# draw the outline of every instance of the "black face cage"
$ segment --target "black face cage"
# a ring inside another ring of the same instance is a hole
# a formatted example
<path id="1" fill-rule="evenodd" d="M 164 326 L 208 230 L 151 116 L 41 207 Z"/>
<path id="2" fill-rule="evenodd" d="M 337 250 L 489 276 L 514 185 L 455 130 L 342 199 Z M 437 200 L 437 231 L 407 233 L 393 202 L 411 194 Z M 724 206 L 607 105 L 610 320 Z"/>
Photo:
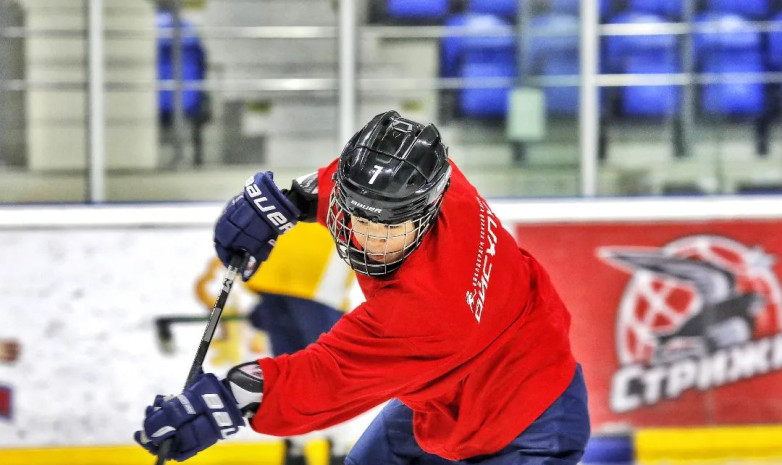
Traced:
<path id="1" fill-rule="evenodd" d="M 361 247 L 353 228 L 351 215 L 338 200 L 337 186 L 330 193 L 326 224 L 335 241 L 339 256 L 355 271 L 364 275 L 377 277 L 389 275 L 398 269 L 406 258 L 420 246 L 424 236 L 436 219 L 443 198 L 442 194 L 436 201 L 421 217 L 411 220 L 413 228 L 397 235 L 392 236 L 388 235 L 380 236 L 368 234 L 365 240 L 385 240 L 385 251 L 370 253 Z M 403 239 L 404 248 L 400 250 L 388 250 L 389 241 L 396 238 Z M 403 237 L 414 236 L 409 244 Z M 385 258 L 396 254 L 400 255 L 392 259 Z"/>

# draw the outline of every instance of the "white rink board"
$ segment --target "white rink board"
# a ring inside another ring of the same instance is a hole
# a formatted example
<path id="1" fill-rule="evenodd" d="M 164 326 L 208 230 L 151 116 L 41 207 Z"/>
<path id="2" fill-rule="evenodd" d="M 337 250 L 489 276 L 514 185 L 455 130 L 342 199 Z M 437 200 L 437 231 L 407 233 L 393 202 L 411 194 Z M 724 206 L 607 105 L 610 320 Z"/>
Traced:
<path id="1" fill-rule="evenodd" d="M 21 356 L 15 364 L 0 364 L 0 385 L 13 388 L 12 419 L 0 419 L 0 447 L 20 447 L 127 444 L 132 442 L 132 433 L 139 427 L 144 408 L 157 393 L 172 393 L 181 390 L 206 323 L 179 325 L 173 328 L 176 352 L 166 356 L 158 349 L 153 321 L 160 314 L 209 314 L 195 296 L 194 283 L 212 256 L 211 228 L 204 227 L 143 229 L 135 228 L 88 229 L 82 226 L 74 229 L 0 229 L 0 293 L 3 303 L 0 339 L 16 338 L 21 344 Z M 231 439 L 243 441 L 271 439 L 246 430 Z M 363 418 L 344 428 L 348 434 L 359 434 L 369 419 Z M 206 369 L 223 376 L 228 366 L 213 369 L 207 364 Z M 241 287 L 237 285 L 232 296 L 241 295 Z M 248 350 L 246 361 L 254 358 Z"/>
<path id="2" fill-rule="evenodd" d="M 157 348 L 153 324 L 154 316 L 163 313 L 205 313 L 193 294 L 193 281 L 209 258 L 211 243 L 210 231 L 203 229 L 178 229 L 174 230 L 22 230 L 0 231 L 0 252 L 4 265 L 0 270 L 0 294 L 3 298 L 3 323 L 0 329 L 0 339 L 17 338 L 22 346 L 20 359 L 13 365 L 0 365 L 0 383 L 13 387 L 13 416 L 11 421 L 0 421 L 0 446 L 71 445 L 127 443 L 140 418 L 144 407 L 156 394 L 181 389 L 201 333 L 186 335 L 192 343 L 193 351 L 180 350 L 173 356 L 163 356 Z M 183 345 L 184 333 L 177 342 Z"/>
<path id="3" fill-rule="evenodd" d="M 173 329 L 178 350 L 172 355 L 163 355 L 157 348 L 153 320 L 161 314 L 207 314 L 194 295 L 194 283 L 212 256 L 212 226 L 223 205 L 213 204 L 0 207 L 0 295 L 3 301 L 0 339 L 17 338 L 23 349 L 16 364 L 0 364 L 0 385 L 13 388 L 12 419 L 0 419 L 0 447 L 78 446 L 128 444 L 142 417 L 143 410 L 156 393 L 170 393 L 180 390 L 204 328 L 199 324 L 180 326 Z M 517 223 L 543 222 L 693 220 L 782 217 L 782 197 L 754 197 L 680 200 L 633 200 L 496 201 L 490 203 L 508 228 Z M 361 431 L 372 414 L 347 427 L 348 435 Z M 234 439 L 240 441 L 269 439 L 246 430 Z"/>

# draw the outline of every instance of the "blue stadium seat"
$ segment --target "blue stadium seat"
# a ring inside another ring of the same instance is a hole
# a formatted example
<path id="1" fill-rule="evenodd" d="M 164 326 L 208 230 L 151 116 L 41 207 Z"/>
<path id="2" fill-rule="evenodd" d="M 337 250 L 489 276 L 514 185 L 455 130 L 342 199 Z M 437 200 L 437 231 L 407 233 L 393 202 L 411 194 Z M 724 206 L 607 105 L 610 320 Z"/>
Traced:
<path id="1" fill-rule="evenodd" d="M 576 15 L 580 14 L 580 0 L 550 0 L 550 8 L 552 12 L 559 13 L 563 13 Z M 599 15 L 601 18 L 610 13 L 611 0 L 598 0 Z"/>
<path id="2" fill-rule="evenodd" d="M 665 55 L 676 54 L 677 46 L 677 40 L 675 35 L 667 34 L 658 34 L 654 35 L 626 35 L 608 36 L 604 38 L 605 52 L 605 67 L 608 72 L 624 73 L 625 61 L 628 57 L 639 53 Z M 607 22 L 611 24 L 651 24 L 665 21 L 661 16 L 655 14 L 631 11 L 618 14 Z M 666 60 L 671 57 L 665 56 Z"/>
<path id="3" fill-rule="evenodd" d="M 435 20 L 444 18 L 449 13 L 449 0 L 387 0 L 386 9 L 387 15 L 392 18 L 416 20 Z"/>
<path id="4" fill-rule="evenodd" d="M 578 86 L 546 86 L 544 92 L 547 112 L 552 115 L 561 116 L 573 116 L 578 114 L 580 99 L 580 91 Z M 566 54 L 550 56 L 544 63 L 542 71 L 542 76 L 555 76 L 578 75 L 580 71 L 579 66 L 578 57 Z"/>
<path id="5" fill-rule="evenodd" d="M 465 88 L 461 90 L 459 105 L 460 112 L 465 116 L 481 118 L 490 117 L 504 117 L 507 113 L 510 86 L 505 87 L 479 88 Z M 516 76 L 516 64 L 510 60 L 489 62 L 479 59 L 473 62 L 469 57 L 462 67 L 461 77 L 467 79 L 500 78 L 511 78 Z"/>
<path id="6" fill-rule="evenodd" d="M 769 13 L 769 7 L 768 0 L 706 0 L 706 9 L 713 12 L 734 13 L 756 19 L 765 19 Z"/>
<path id="7" fill-rule="evenodd" d="M 769 37 L 769 55 L 768 60 L 771 66 L 777 71 L 782 70 L 782 31 L 776 31 L 772 32 L 769 32 L 768 39 Z M 771 19 L 776 23 L 777 26 L 782 26 L 782 12 L 779 13 Z"/>
<path id="8" fill-rule="evenodd" d="M 579 20 L 577 16 L 571 14 L 555 13 L 547 13 L 533 18 L 530 22 L 530 31 L 528 45 L 529 49 L 524 55 L 526 72 L 533 75 L 550 76 L 579 75 L 580 71 L 579 54 Z M 546 86 L 544 90 L 547 111 L 553 115 L 574 115 L 578 113 L 579 99 L 579 88 L 575 86 Z"/>
<path id="9" fill-rule="evenodd" d="M 206 70 L 206 63 L 204 50 L 200 41 L 195 35 L 193 26 L 189 22 L 182 21 L 181 55 L 182 59 L 182 77 L 185 82 L 192 82 L 201 81 L 205 78 Z M 158 79 L 163 80 L 173 80 L 172 37 L 159 37 L 157 43 L 157 57 Z M 195 90 L 184 90 L 182 94 L 184 112 L 187 116 L 195 118 L 201 116 L 203 95 L 201 91 Z M 173 110 L 173 91 L 164 90 L 159 92 L 158 105 L 160 114 L 164 119 L 171 117 Z M 160 9 L 157 13 L 157 26 L 159 30 L 164 31 L 170 30 L 173 25 L 173 18 L 170 12 Z"/>
<path id="10" fill-rule="evenodd" d="M 673 85 L 658 85 L 654 86 L 627 86 L 622 88 L 621 108 L 623 115 L 661 117 L 675 115 L 680 109 L 682 96 L 681 87 Z M 677 73 L 681 71 L 680 63 L 670 55 L 660 55 L 652 53 L 637 53 L 627 58 L 625 71 L 630 74 L 656 74 Z"/>
<path id="11" fill-rule="evenodd" d="M 458 77 L 463 63 L 467 59 L 473 62 L 481 61 L 500 61 L 515 60 L 516 54 L 516 38 L 510 35 L 500 36 L 482 36 L 478 35 L 464 36 L 450 36 L 446 35 L 441 39 L 440 73 L 441 77 Z M 512 29 L 508 22 L 494 15 L 467 13 L 449 17 L 445 23 L 446 28 L 459 28 L 463 27 L 478 34 L 482 33 L 491 34 L 504 28 L 510 33 Z"/>
<path id="12" fill-rule="evenodd" d="M 628 4 L 628 11 L 652 13 L 657 14 L 670 19 L 676 19 L 681 17 L 683 12 L 683 4 L 684 0 L 630 0 Z"/>
<path id="13" fill-rule="evenodd" d="M 740 16 L 728 13 L 709 12 L 699 16 L 695 21 L 700 27 L 707 24 L 718 29 L 717 33 L 696 32 L 693 41 L 697 64 L 701 72 L 725 74 L 730 73 L 760 73 L 764 71 L 761 42 L 761 33 L 749 22 Z M 704 85 L 701 94 L 701 108 L 709 113 L 728 115 L 760 116 L 764 111 L 764 85 L 759 82 L 723 82 Z"/>
<path id="14" fill-rule="evenodd" d="M 741 115 L 760 116 L 764 110 L 764 99 L 763 84 L 755 82 L 738 82 L 734 83 L 704 84 L 701 100 L 703 110 L 709 113 L 727 115 Z M 763 66 L 761 53 L 754 51 L 720 54 L 714 54 L 705 58 L 703 64 L 702 71 L 706 73 L 759 73 L 763 72 Z"/>
<path id="15" fill-rule="evenodd" d="M 519 2 L 524 0 L 469 0 L 468 8 L 470 12 L 477 13 L 500 15 L 507 18 L 514 19 L 518 14 Z"/>
<path id="16" fill-rule="evenodd" d="M 710 32 L 696 30 L 693 39 L 696 54 L 707 52 L 713 52 L 737 50 L 759 49 L 761 45 L 761 34 L 755 26 L 741 15 L 717 12 L 707 12 L 696 17 L 695 21 L 698 29 L 709 28 Z"/>
<path id="17" fill-rule="evenodd" d="M 609 36 L 605 38 L 605 67 L 610 72 L 624 74 L 658 74 L 679 73 L 681 69 L 676 35 L 658 34 L 656 35 L 643 35 Z M 679 110 L 681 103 L 681 88 L 673 85 L 661 85 L 657 86 L 627 86 L 621 88 L 621 114 L 636 116 L 669 116 Z M 655 14 L 627 10 L 608 21 L 614 24 L 651 24 L 665 21 L 663 17 Z"/>
<path id="18" fill-rule="evenodd" d="M 549 13 L 532 18 L 529 23 L 529 39 L 526 44 L 529 48 L 524 52 L 525 69 L 534 74 L 541 70 L 542 62 L 550 57 L 560 54 L 574 54 L 578 63 L 579 38 L 579 31 L 580 25 L 578 17 L 570 14 Z"/>

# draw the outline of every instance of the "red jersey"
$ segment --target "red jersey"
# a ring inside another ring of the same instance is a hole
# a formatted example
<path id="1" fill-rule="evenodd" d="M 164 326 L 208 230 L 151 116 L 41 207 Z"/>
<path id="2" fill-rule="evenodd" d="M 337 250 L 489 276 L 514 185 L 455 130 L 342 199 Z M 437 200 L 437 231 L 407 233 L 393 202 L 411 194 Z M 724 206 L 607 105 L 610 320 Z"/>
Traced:
<path id="1" fill-rule="evenodd" d="M 367 301 L 345 316 L 330 331 L 301 352 L 259 360 L 264 373 L 264 396 L 251 425 L 257 432 L 282 436 L 301 434 L 343 422 L 391 398 L 397 398 L 413 410 L 414 435 L 422 449 L 452 461 L 495 452 L 506 446 L 543 412 L 568 386 L 576 369 L 568 338 L 570 316 L 542 267 L 515 242 L 464 175 L 451 163 L 453 171 L 438 217 L 421 244 L 391 276 L 378 278 L 359 275 L 358 279 Z M 337 161 L 319 171 L 318 221 L 324 224 Z"/>

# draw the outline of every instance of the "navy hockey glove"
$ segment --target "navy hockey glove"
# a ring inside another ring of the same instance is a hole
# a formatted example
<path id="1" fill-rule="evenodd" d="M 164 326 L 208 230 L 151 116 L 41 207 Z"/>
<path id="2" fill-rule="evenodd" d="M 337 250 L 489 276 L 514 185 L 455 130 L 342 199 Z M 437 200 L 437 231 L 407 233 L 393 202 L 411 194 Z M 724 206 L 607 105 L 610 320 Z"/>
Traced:
<path id="1" fill-rule="evenodd" d="M 299 219 L 300 211 L 276 186 L 271 172 L 259 172 L 247 180 L 244 191 L 229 202 L 215 226 L 214 239 L 217 255 L 227 267 L 233 254 L 247 252 L 251 258 L 241 276 L 246 282 L 269 255 L 277 237 L 293 227 Z"/>
<path id="2" fill-rule="evenodd" d="M 155 456 L 162 442 L 172 436 L 174 441 L 169 457 L 178 461 L 183 461 L 223 439 L 238 432 L 240 426 L 246 425 L 233 394 L 212 374 L 202 374 L 181 394 L 174 397 L 157 396 L 153 404 L 147 407 L 142 430 L 134 432 L 134 440 Z"/>

